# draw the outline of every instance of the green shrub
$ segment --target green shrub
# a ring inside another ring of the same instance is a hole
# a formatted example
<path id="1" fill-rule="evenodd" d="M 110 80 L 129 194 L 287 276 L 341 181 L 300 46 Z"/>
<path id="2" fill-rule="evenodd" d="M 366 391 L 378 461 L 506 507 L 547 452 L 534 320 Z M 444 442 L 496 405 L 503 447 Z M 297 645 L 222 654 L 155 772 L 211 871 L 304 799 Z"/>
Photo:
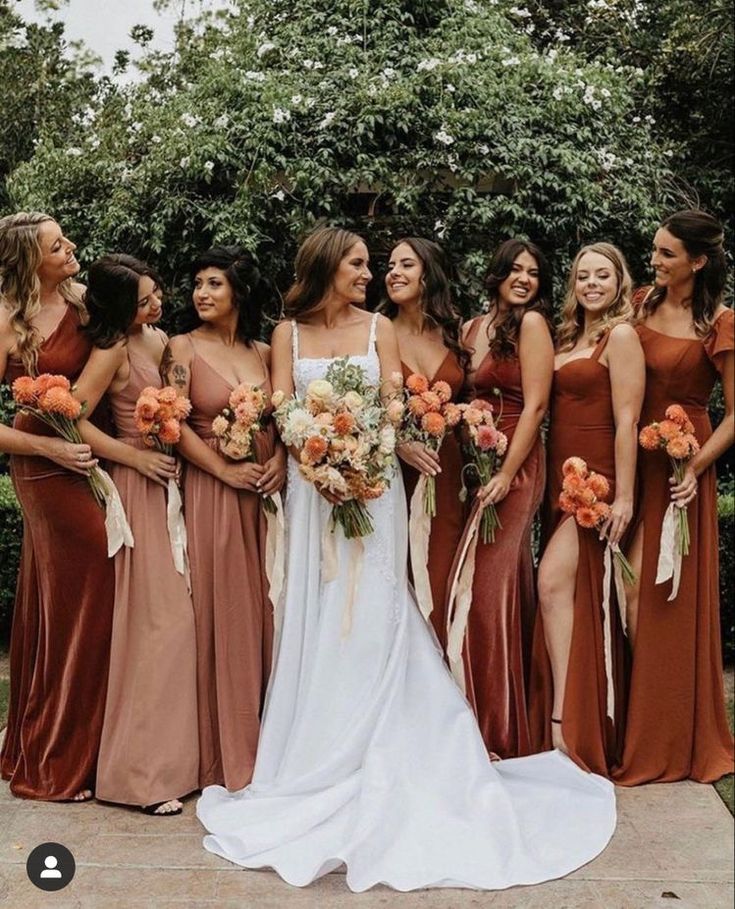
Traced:
<path id="1" fill-rule="evenodd" d="M 6 474 L 0 477 L 0 646 L 9 640 L 22 537 L 22 515 L 10 479 Z"/>
<path id="2" fill-rule="evenodd" d="M 735 536 L 735 495 L 719 495 L 718 502 L 719 543 L 721 627 L 723 655 L 725 662 L 729 663 L 735 660 L 735 554 L 734 550 Z"/>

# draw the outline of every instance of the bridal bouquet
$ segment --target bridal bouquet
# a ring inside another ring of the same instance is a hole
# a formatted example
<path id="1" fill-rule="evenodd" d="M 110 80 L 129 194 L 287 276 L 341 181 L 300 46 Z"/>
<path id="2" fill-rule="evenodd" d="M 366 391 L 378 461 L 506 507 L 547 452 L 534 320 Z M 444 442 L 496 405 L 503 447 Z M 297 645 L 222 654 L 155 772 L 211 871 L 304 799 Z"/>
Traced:
<path id="1" fill-rule="evenodd" d="M 395 426 L 402 418 L 403 408 L 399 399 L 392 400 L 387 408 L 383 405 L 379 388 L 368 383 L 363 370 L 344 357 L 330 366 L 324 379 L 313 380 L 308 386 L 304 397 L 285 400 L 279 391 L 272 397 L 276 420 L 284 444 L 300 449 L 300 471 L 305 478 L 319 487 L 341 495 L 345 501 L 332 507 L 332 527 L 340 524 L 348 540 L 369 535 L 375 529 L 365 502 L 380 497 L 389 485 L 394 471 L 396 436 Z"/>
<path id="2" fill-rule="evenodd" d="M 460 405 L 461 419 L 467 430 L 469 440 L 465 448 L 470 460 L 462 470 L 462 487 L 459 498 L 464 502 L 468 494 L 464 476 L 466 471 L 475 472 L 481 485 L 486 485 L 495 473 L 507 449 L 508 441 L 506 435 L 498 430 L 494 421 L 492 404 L 479 399 L 468 404 Z M 483 543 L 494 542 L 495 532 L 501 526 L 495 505 L 491 503 L 484 508 L 480 521 L 480 534 Z"/>
<path id="3" fill-rule="evenodd" d="M 233 460 L 255 460 L 255 435 L 264 429 L 264 422 L 269 410 L 270 402 L 261 387 L 248 383 L 240 383 L 231 392 L 227 406 L 212 421 L 212 431 L 217 439 L 220 453 Z M 274 515 L 278 509 L 272 496 L 265 496 L 262 500 L 264 509 Z"/>
<path id="4" fill-rule="evenodd" d="M 448 429 L 452 428 L 460 422 L 462 412 L 460 406 L 451 402 L 451 388 L 448 383 L 440 380 L 431 384 L 423 374 L 413 373 L 406 379 L 404 420 L 399 433 L 399 442 L 418 441 L 434 452 L 438 452 Z M 434 476 L 426 476 L 423 488 L 423 504 L 425 513 L 431 517 L 436 516 L 436 480 Z"/>
<path id="5" fill-rule="evenodd" d="M 664 449 L 669 456 L 676 482 L 681 484 L 690 460 L 699 450 L 700 446 L 694 434 L 694 427 L 684 408 L 677 404 L 672 404 L 665 410 L 665 420 L 654 422 L 642 428 L 639 435 L 639 442 L 644 449 L 650 451 Z M 672 502 L 667 510 L 663 520 L 656 584 L 661 583 L 673 577 L 673 587 L 669 600 L 673 600 L 678 592 L 682 558 L 689 554 L 690 536 L 686 506 L 679 506 Z"/>
<path id="6" fill-rule="evenodd" d="M 12 383 L 12 394 L 22 413 L 30 414 L 52 428 L 58 436 L 69 442 L 83 443 L 76 423 L 86 410 L 86 401 L 83 405 L 73 397 L 71 382 L 64 376 L 45 373 L 35 378 L 26 375 L 18 378 Z M 106 506 L 106 484 L 99 467 L 89 471 L 88 480 L 93 496 L 101 508 Z"/>
<path id="7" fill-rule="evenodd" d="M 134 414 L 134 423 L 144 439 L 146 445 L 168 455 L 173 455 L 173 446 L 180 440 L 181 430 L 181 422 L 187 418 L 191 411 L 191 402 L 170 385 L 159 388 L 150 386 L 143 389 L 136 403 Z M 177 571 L 188 579 L 187 537 L 181 495 L 175 479 L 169 479 L 167 486 L 167 523 L 173 560 Z"/>

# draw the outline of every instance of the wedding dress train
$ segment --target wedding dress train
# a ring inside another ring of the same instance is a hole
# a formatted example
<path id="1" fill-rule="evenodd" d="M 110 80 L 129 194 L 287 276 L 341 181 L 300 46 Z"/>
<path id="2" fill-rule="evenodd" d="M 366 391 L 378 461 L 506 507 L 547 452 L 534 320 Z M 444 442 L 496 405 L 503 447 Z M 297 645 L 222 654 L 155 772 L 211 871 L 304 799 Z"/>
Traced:
<path id="1" fill-rule="evenodd" d="M 297 465 L 289 458 L 286 579 L 282 621 L 252 784 L 237 793 L 215 786 L 204 789 L 196 814 L 210 834 L 203 839 L 206 849 L 246 868 L 271 867 L 290 884 L 303 886 L 344 864 L 347 884 L 355 892 L 383 883 L 402 891 L 431 887 L 498 889 L 560 877 L 593 859 L 608 843 L 616 823 L 614 788 L 608 780 L 584 772 L 558 751 L 491 764 L 473 714 L 446 667 L 436 642 L 415 605 L 406 577 L 407 519 L 400 470 L 387 493 L 369 505 L 376 531 L 365 540 L 359 569 L 359 544 L 337 531 L 338 575 L 333 581 L 321 582 L 321 548 L 331 506 L 299 474 Z M 293 327 L 295 393 L 302 396 L 310 380 L 324 377 L 332 359 L 299 359 L 297 326 Z M 370 382 L 380 381 L 373 318 L 367 355 L 349 358 L 365 369 Z"/>

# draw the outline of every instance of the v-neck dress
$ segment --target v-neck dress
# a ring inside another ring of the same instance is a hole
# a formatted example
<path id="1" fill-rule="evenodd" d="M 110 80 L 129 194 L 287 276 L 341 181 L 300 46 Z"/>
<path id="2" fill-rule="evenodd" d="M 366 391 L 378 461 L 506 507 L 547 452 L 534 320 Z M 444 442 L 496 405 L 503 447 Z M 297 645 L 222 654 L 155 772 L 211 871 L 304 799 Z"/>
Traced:
<path id="1" fill-rule="evenodd" d="M 65 800 L 84 789 L 93 789 L 106 693 L 114 591 L 113 561 L 108 558 L 103 510 L 96 503 L 86 478 L 42 457 L 13 455 L 10 460 L 11 475 L 23 515 L 23 541 L 10 647 L 10 699 L 8 721 L 0 762 L 2 775 L 15 795 L 34 799 Z M 37 373 L 61 374 L 75 382 L 87 361 L 92 346 L 81 331 L 77 310 L 70 305 L 58 326 L 39 348 Z M 55 435 L 51 429 L 30 415 L 17 414 L 13 427 L 37 435 Z M 10 383 L 27 372 L 20 360 L 10 358 L 4 380 Z"/>
<path id="2" fill-rule="evenodd" d="M 699 476 L 697 495 L 687 508 L 691 540 L 689 554 L 683 558 L 680 586 L 676 600 L 668 602 L 672 583 L 655 584 L 661 526 L 670 498 L 671 464 L 665 451 L 639 451 L 640 504 L 634 519 L 635 529 L 643 525 L 643 555 L 640 583 L 638 624 L 633 659 L 623 760 L 613 779 L 622 785 L 690 779 L 708 783 L 733 770 L 733 739 L 729 731 L 725 711 L 719 614 L 717 492 L 714 464 Z M 693 424 L 698 442 L 703 445 L 712 433 L 707 407 L 713 387 L 722 374 L 725 358 L 735 350 L 733 310 L 727 309 L 716 320 L 709 335 L 704 340 L 670 337 L 641 324 L 637 327 L 645 355 L 647 382 L 640 425 L 662 420 L 669 404 L 682 404 Z"/>
<path id="3" fill-rule="evenodd" d="M 200 767 L 199 786 L 222 785 L 232 791 L 250 783 L 257 749 L 261 713 L 270 671 L 273 634 L 272 608 L 268 595 L 269 588 L 265 568 L 266 522 L 259 494 L 233 488 L 189 462 L 185 468 L 184 505 L 192 579 L 192 595 L 196 624 Z M 188 425 L 215 451 L 218 443 L 212 431 L 212 420 L 227 406 L 232 387 L 199 352 L 194 333 L 186 335 L 192 347 L 189 395 L 193 406 Z M 261 464 L 273 455 L 275 435 L 271 422 L 256 440 L 257 459 Z M 264 391 L 271 396 L 270 380 L 265 367 Z"/>
<path id="4" fill-rule="evenodd" d="M 428 571 L 433 604 L 430 620 L 441 645 L 446 650 L 447 639 L 446 627 L 447 585 L 456 551 L 464 529 L 465 509 L 459 498 L 461 487 L 462 456 L 458 433 L 451 429 L 445 436 L 439 451 L 441 473 L 436 476 L 436 513 L 432 521 L 428 559 Z M 448 383 L 452 392 L 451 400 L 456 402 L 461 394 L 465 379 L 464 372 L 455 354 L 447 350 L 447 354 L 431 382 L 444 381 Z M 405 462 L 400 461 L 407 500 L 410 504 L 420 473 Z M 406 365 L 402 364 L 404 380 L 413 373 Z"/>
<path id="5" fill-rule="evenodd" d="M 607 718 L 607 677 L 605 665 L 603 613 L 604 544 L 596 530 L 577 528 L 579 551 L 575 584 L 573 622 L 563 708 L 561 712 L 563 734 L 570 755 L 582 768 L 607 777 L 621 755 L 625 712 L 625 642 L 613 585 L 611 596 L 612 677 L 615 690 L 615 720 Z M 559 496 L 562 490 L 562 466 L 568 457 L 582 457 L 590 469 L 604 476 L 610 485 L 609 503 L 615 499 L 615 422 L 609 371 L 599 360 L 609 340 L 609 332 L 597 344 L 592 355 L 573 359 L 556 370 L 552 389 L 547 468 L 548 480 L 542 520 L 542 550 L 565 520 L 575 520 L 559 508 Z M 533 747 L 536 752 L 552 748 L 550 723 L 554 692 L 553 681 L 545 641 L 543 616 L 539 611 L 535 631 L 529 699 Z"/>
<path id="6" fill-rule="evenodd" d="M 121 497 L 135 542 L 134 548 L 122 547 L 115 556 L 115 599 L 108 689 L 95 792 L 99 799 L 125 804 L 148 805 L 185 795 L 198 788 L 199 771 L 196 672 L 196 644 L 193 609 L 185 578 L 175 569 L 167 524 L 167 490 L 127 465 L 110 464 L 110 472 Z M 134 421 L 135 405 L 144 387 L 162 387 L 158 367 L 130 344 L 127 349 L 130 367 L 129 381 L 121 391 L 109 394 L 118 440 L 137 448 L 146 447 Z M 159 338 L 162 352 L 167 339 L 161 330 L 151 329 Z"/>

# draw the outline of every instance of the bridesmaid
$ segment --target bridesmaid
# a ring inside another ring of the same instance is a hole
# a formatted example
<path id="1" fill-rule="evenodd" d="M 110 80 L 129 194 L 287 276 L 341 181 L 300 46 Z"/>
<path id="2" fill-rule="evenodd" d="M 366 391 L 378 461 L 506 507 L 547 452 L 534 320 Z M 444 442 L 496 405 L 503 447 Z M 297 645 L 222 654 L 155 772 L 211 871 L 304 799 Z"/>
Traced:
<path id="1" fill-rule="evenodd" d="M 94 464 L 89 445 L 71 445 L 53 437 L 50 429 L 32 417 L 18 414 L 11 429 L 3 426 L 0 436 L 1 449 L 11 454 L 11 475 L 24 518 L 23 542 L 10 651 L 11 698 L 0 768 L 14 795 L 36 799 L 85 801 L 91 798 L 103 717 L 108 667 L 114 587 L 113 562 L 108 559 L 104 515 L 90 492 L 85 475 Z M 76 383 L 92 347 L 79 328 L 86 318 L 81 286 L 72 280 L 80 269 L 74 254 L 75 246 L 48 214 L 23 212 L 0 218 L 0 373 L 9 384 L 23 374 L 60 373 Z M 84 380 L 79 380 L 78 398 L 85 399 Z"/>
<path id="2" fill-rule="evenodd" d="M 108 690 L 98 765 L 96 795 L 101 800 L 140 806 L 151 815 L 181 814 L 182 804 L 177 798 L 198 788 L 198 744 L 195 631 L 193 610 L 185 579 L 175 568 L 168 532 L 166 483 L 175 473 L 175 459 L 147 448 L 134 422 L 135 405 L 144 387 L 162 387 L 158 369 L 168 337 L 154 326 L 162 316 L 160 281 L 146 265 L 127 255 L 108 255 L 90 266 L 85 301 L 90 316 L 85 332 L 95 346 L 86 369 L 94 398 L 108 391 L 118 440 L 94 448 L 112 463 L 109 470 L 119 492 L 135 541 L 134 548 L 122 547 L 115 556 L 115 599 Z"/>
<path id="3" fill-rule="evenodd" d="M 630 274 L 621 251 L 607 243 L 597 243 L 581 249 L 573 262 L 558 336 L 548 441 L 548 478 L 543 525 L 544 548 L 538 575 L 539 612 L 534 643 L 530 706 L 534 750 L 561 749 L 586 770 L 607 776 L 621 755 L 624 714 L 624 638 L 617 605 L 612 593 L 610 608 L 611 675 L 615 688 L 608 692 L 603 616 L 604 555 L 607 543 L 619 544 L 632 517 L 637 449 L 637 426 L 645 385 L 645 363 L 637 333 L 628 322 L 632 315 Z M 579 530 L 573 517 L 559 510 L 563 463 L 570 457 L 583 457 L 590 469 L 604 476 L 610 485 L 611 517 L 600 530 Z M 608 718 L 608 710 L 614 710 L 614 719 Z"/>
<path id="4" fill-rule="evenodd" d="M 453 304 L 449 276 L 450 265 L 442 248 L 432 241 L 419 238 L 409 238 L 399 242 L 392 251 L 385 281 L 389 302 L 382 309 L 393 321 L 400 348 L 404 378 L 415 372 L 425 375 L 431 382 L 444 381 L 451 387 L 452 400 L 456 401 L 462 389 L 469 357 L 459 342 L 460 320 Z M 431 621 L 442 647 L 446 649 L 446 607 L 447 583 L 453 560 L 464 526 L 464 513 L 460 500 L 462 459 L 458 435 L 450 431 L 445 437 L 438 454 L 417 441 L 398 446 L 407 497 L 410 501 L 420 474 L 436 476 L 436 514 L 433 520 L 429 546 L 429 575 L 432 602 Z"/>
<path id="5" fill-rule="evenodd" d="M 227 404 L 231 392 L 238 383 L 259 384 L 270 397 L 270 348 L 258 340 L 262 305 L 269 291 L 249 253 L 238 247 L 216 247 L 198 257 L 192 265 L 193 299 L 198 325 L 192 332 L 171 338 L 161 367 L 166 380 L 191 399 L 192 411 L 188 426 L 184 424 L 179 450 L 188 463 L 185 473 L 184 494 L 192 578 L 192 593 L 196 626 L 200 764 L 199 787 L 221 784 L 230 790 L 240 790 L 251 781 L 259 732 L 259 721 L 271 665 L 273 621 L 264 566 L 266 523 L 260 496 L 280 491 L 285 479 L 285 449 L 276 441 L 272 423 L 256 442 L 259 463 L 230 461 L 219 453 L 211 425 L 214 418 Z"/>
<path id="6" fill-rule="evenodd" d="M 500 245 L 492 257 L 486 282 L 489 293 L 489 312 L 470 321 L 464 328 L 464 343 L 472 352 L 469 380 L 470 394 L 493 405 L 496 415 L 503 409 L 499 429 L 508 436 L 508 448 L 498 473 L 479 491 L 470 517 L 492 502 L 496 505 L 501 526 L 494 543 L 478 542 L 464 657 L 466 688 L 488 750 L 503 758 L 527 755 L 531 750 L 526 698 L 532 637 L 536 610 L 531 543 L 533 518 L 542 498 L 545 478 L 544 454 L 539 430 L 548 406 L 554 354 L 549 321 L 552 293 L 550 267 L 540 250 L 532 243 L 512 238 Z"/>
<path id="7" fill-rule="evenodd" d="M 641 422 L 661 421 L 669 404 L 682 404 L 692 422 L 701 450 L 691 459 L 682 484 L 673 481 L 668 457 L 664 451 L 641 451 L 639 462 L 641 502 L 635 518 L 630 557 L 639 577 L 639 587 L 629 599 L 628 629 L 634 653 L 623 759 L 613 778 L 622 785 L 690 779 L 708 783 L 733 770 L 733 743 L 725 715 L 719 616 L 717 495 L 714 463 L 735 440 L 735 360 L 732 311 L 722 303 L 727 273 L 721 224 L 705 212 L 688 210 L 669 216 L 655 234 L 651 262 L 655 272 L 655 285 L 642 295 L 637 326 L 646 360 L 647 380 Z M 687 507 L 691 542 L 689 554 L 683 559 L 679 592 L 670 603 L 671 581 L 655 584 L 661 527 L 670 500 Z M 706 407 L 716 380 L 722 381 L 727 413 L 713 432 Z"/>

